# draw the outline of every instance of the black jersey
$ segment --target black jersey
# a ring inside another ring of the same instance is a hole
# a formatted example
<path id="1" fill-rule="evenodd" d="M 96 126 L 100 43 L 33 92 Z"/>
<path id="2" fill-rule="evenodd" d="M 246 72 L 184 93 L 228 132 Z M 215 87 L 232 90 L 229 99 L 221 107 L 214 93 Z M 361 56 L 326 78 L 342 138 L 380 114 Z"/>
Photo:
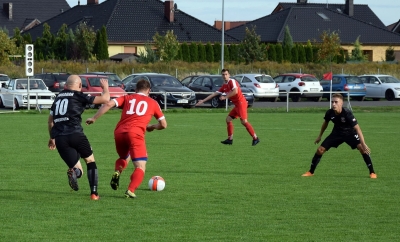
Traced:
<path id="1" fill-rule="evenodd" d="M 334 124 L 334 127 L 332 131 L 332 133 L 347 135 L 348 134 L 355 134 L 356 132 L 354 128 L 358 123 L 356 119 L 352 113 L 349 109 L 343 107 L 341 113 L 337 115 L 336 115 L 334 110 L 333 109 L 329 109 L 326 113 L 324 118 L 327 123 L 331 120 Z"/>
<path id="2" fill-rule="evenodd" d="M 62 90 L 56 98 L 51 108 L 50 113 L 53 117 L 54 126 L 52 127 L 51 134 L 51 138 L 61 135 L 67 135 L 75 133 L 80 133 L 84 131 L 81 125 L 82 118 L 81 115 L 85 109 L 87 104 L 92 104 L 95 97 L 81 92 L 69 90 Z"/>

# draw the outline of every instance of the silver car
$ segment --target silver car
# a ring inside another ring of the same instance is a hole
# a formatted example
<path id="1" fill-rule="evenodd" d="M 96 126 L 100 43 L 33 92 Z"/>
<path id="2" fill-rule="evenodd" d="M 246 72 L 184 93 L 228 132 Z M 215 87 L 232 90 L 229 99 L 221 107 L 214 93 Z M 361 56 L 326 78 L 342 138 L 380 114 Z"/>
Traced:
<path id="1" fill-rule="evenodd" d="M 394 77 L 389 75 L 374 74 L 372 75 L 363 75 L 359 77 L 366 87 L 366 98 L 371 98 L 374 100 L 378 100 L 385 97 L 388 101 L 392 101 L 400 98 L 400 81 Z"/>
<path id="2" fill-rule="evenodd" d="M 254 95 L 254 97 L 262 99 L 268 99 L 274 102 L 278 100 L 279 94 L 279 86 L 275 82 L 271 76 L 263 74 L 239 74 L 234 76 L 234 78 L 238 81 L 244 86 L 252 91 Z"/>

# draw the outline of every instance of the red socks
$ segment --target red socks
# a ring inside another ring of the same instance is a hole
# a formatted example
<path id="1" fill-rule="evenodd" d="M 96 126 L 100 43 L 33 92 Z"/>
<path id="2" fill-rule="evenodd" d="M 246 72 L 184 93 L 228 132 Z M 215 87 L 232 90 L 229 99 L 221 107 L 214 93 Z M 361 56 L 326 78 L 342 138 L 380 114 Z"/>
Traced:
<path id="1" fill-rule="evenodd" d="M 255 132 L 252 126 L 249 122 L 246 122 L 244 125 L 249 134 L 254 138 L 252 139 L 258 138 L 255 136 Z"/>
<path id="2" fill-rule="evenodd" d="M 139 186 L 143 180 L 144 176 L 144 171 L 142 169 L 138 168 L 136 168 L 132 174 L 130 180 L 131 178 L 131 181 L 128 188 L 129 191 L 134 192 Z"/>
<path id="3" fill-rule="evenodd" d="M 233 135 L 233 131 L 234 129 L 233 124 L 232 122 L 228 122 L 227 125 L 228 139 L 229 139 L 231 140 Z"/>
<path id="4" fill-rule="evenodd" d="M 119 171 L 119 173 L 123 173 L 121 172 L 127 167 L 128 163 L 125 159 L 122 159 L 120 158 L 116 160 L 115 165 L 115 171 Z"/>

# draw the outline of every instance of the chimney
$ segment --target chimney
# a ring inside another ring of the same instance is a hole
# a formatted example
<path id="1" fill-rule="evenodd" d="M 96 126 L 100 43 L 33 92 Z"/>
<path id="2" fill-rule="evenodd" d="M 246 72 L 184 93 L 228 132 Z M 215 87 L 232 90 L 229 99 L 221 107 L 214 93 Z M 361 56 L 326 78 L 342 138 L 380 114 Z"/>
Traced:
<path id="1" fill-rule="evenodd" d="M 352 0 L 346 0 L 345 7 L 345 13 L 351 17 L 353 17 L 354 13 L 354 1 Z"/>
<path id="2" fill-rule="evenodd" d="M 165 16 L 170 23 L 174 21 L 174 4 L 173 0 L 169 1 L 170 0 L 166 0 L 164 3 L 164 12 Z"/>
<path id="3" fill-rule="evenodd" d="M 90 5 L 99 4 L 98 0 L 87 0 L 87 5 Z"/>
<path id="4" fill-rule="evenodd" d="M 3 10 L 10 21 L 11 20 L 13 19 L 13 4 L 11 3 L 3 3 Z"/>
<path id="5" fill-rule="evenodd" d="M 307 0 L 297 0 L 297 3 L 300 4 L 307 4 Z"/>

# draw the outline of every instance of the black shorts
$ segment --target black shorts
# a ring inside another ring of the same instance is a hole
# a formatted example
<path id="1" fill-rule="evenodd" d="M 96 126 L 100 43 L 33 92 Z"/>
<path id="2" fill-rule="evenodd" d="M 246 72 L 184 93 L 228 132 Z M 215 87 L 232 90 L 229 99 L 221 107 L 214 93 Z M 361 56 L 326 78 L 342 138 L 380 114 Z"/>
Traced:
<path id="1" fill-rule="evenodd" d="M 74 134 L 58 136 L 55 139 L 56 146 L 59 154 L 64 161 L 68 166 L 70 168 L 74 167 L 80 158 L 86 158 L 93 154 L 92 149 L 88 140 L 84 133 L 75 133 Z"/>
<path id="2" fill-rule="evenodd" d="M 331 133 L 328 137 L 327 136 L 323 142 L 322 142 L 321 146 L 328 150 L 332 147 L 336 148 L 340 145 L 345 142 L 347 144 L 353 149 L 357 148 L 357 145 L 360 144 L 360 140 L 358 136 L 358 134 L 341 134 Z"/>

